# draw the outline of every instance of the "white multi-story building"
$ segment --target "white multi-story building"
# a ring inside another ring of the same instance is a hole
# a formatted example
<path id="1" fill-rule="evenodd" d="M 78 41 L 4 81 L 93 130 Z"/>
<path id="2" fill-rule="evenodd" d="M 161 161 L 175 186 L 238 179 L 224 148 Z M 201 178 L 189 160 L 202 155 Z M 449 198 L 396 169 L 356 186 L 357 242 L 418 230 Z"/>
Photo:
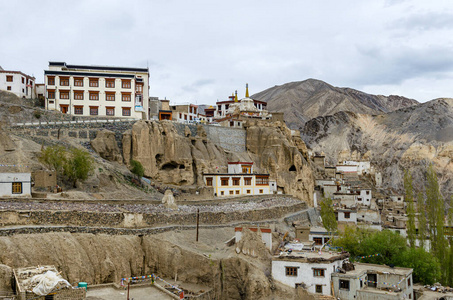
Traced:
<path id="1" fill-rule="evenodd" d="M 45 70 L 45 78 L 46 96 L 45 107 L 49 110 L 57 110 L 63 113 L 79 116 L 94 116 L 121 117 L 137 119 L 148 119 L 149 77 L 149 72 L 148 68 L 137 68 L 102 66 L 69 65 L 64 62 L 49 62 L 49 70 Z"/>
<path id="2" fill-rule="evenodd" d="M 3 70 L 0 66 L 0 90 L 4 90 L 13 93 L 21 98 L 26 98 L 30 99 L 36 97 L 35 84 L 35 77 L 25 74 L 19 71 L 11 71 Z"/>
<path id="3" fill-rule="evenodd" d="M 172 112 L 172 120 L 179 122 L 186 123 L 191 123 L 196 121 L 200 121 L 198 114 L 198 106 L 193 104 L 180 104 L 176 105 L 172 105 L 171 104 L 170 109 Z"/>

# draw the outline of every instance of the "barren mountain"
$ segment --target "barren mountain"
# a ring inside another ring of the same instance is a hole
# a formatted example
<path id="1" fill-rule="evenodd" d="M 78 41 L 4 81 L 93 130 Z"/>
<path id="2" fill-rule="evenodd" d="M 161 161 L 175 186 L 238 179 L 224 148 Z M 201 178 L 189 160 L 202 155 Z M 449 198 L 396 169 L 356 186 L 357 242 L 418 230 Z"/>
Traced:
<path id="1" fill-rule="evenodd" d="M 313 79 L 308 79 L 303 81 L 287 83 L 283 85 L 273 87 L 256 94 L 252 95 L 253 99 L 264 101 L 268 103 L 268 109 L 271 111 L 283 111 L 285 114 L 285 121 L 290 128 L 297 129 L 303 126 L 304 123 L 313 118 L 320 116 L 331 115 L 341 111 L 348 111 L 357 113 L 376 114 L 386 113 L 400 108 L 407 107 L 418 104 L 416 100 L 398 96 L 392 96 L 373 95 L 352 89 L 335 87 L 319 80 Z"/>
<path id="2" fill-rule="evenodd" d="M 424 181 L 424 174 L 428 165 L 432 162 L 439 176 L 439 182 L 446 198 L 453 194 L 453 99 L 445 99 L 441 98 L 415 106 L 404 108 L 385 114 L 374 116 L 349 112 L 340 112 L 330 116 L 314 118 L 306 123 L 302 132 L 302 138 L 306 143 L 308 147 L 318 152 L 323 152 L 331 159 L 331 163 L 348 158 L 358 159 L 369 158 L 379 171 L 383 173 L 384 185 L 401 191 L 402 178 L 404 170 L 409 169 L 413 175 L 415 187 L 420 188 Z"/>

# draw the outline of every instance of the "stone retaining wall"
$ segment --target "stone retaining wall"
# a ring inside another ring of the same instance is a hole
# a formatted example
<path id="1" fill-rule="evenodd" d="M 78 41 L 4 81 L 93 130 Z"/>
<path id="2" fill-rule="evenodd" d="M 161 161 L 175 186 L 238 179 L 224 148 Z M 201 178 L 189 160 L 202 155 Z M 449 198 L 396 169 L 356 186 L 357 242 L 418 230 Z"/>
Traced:
<path id="1" fill-rule="evenodd" d="M 140 228 L 153 227 L 171 224 L 186 225 L 191 225 L 196 224 L 196 213 L 177 213 L 171 214 L 115 212 L 66 211 L 29 210 L 31 211 L 0 211 L 0 226 L 65 226 L 92 226 L 122 228 Z M 227 213 L 223 212 L 200 212 L 200 224 L 216 225 L 240 221 L 247 221 L 251 222 L 256 221 L 269 220 L 281 218 L 288 214 L 303 210 L 307 208 L 305 202 L 301 202 L 291 206 L 280 206 L 263 209 L 242 211 L 236 211 Z"/>

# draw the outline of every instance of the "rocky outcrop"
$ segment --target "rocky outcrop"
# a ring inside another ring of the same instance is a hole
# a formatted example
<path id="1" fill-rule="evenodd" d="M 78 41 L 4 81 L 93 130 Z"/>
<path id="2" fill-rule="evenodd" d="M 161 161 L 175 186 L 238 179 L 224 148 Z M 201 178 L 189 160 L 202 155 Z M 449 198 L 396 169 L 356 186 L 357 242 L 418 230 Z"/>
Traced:
<path id="1" fill-rule="evenodd" d="M 123 160 L 117 143 L 115 137 L 115 133 L 111 131 L 107 130 L 102 130 L 97 132 L 96 138 L 91 141 L 91 145 L 94 150 L 103 158 L 107 160 L 112 161 L 122 162 Z"/>
<path id="2" fill-rule="evenodd" d="M 306 123 L 302 135 L 303 140 L 316 152 L 324 152 L 333 165 L 339 160 L 352 159 L 369 159 L 383 175 L 384 187 L 391 188 L 402 191 L 402 186 L 404 170 L 410 170 L 414 179 L 414 184 L 417 189 L 421 188 L 425 180 L 424 175 L 428 166 L 431 162 L 437 171 L 444 197 L 449 198 L 453 193 L 453 99 L 437 99 L 419 105 L 401 109 L 390 113 L 375 116 L 346 112 L 342 112 L 329 116 L 315 118 Z"/>
<path id="3" fill-rule="evenodd" d="M 280 86 L 276 86 L 251 96 L 251 98 L 267 102 L 267 107 L 270 112 L 275 111 L 281 111 L 285 113 L 284 117 L 286 123 L 290 128 L 299 129 L 308 121 L 319 116 L 325 116 L 334 114 L 341 111 L 348 111 L 358 113 L 377 114 L 386 113 L 400 108 L 407 107 L 418 104 L 415 100 L 397 96 L 392 96 L 373 95 L 349 88 L 343 88 L 335 87 L 319 80 L 313 79 L 308 79 L 303 81 L 287 83 Z"/>
<path id="4" fill-rule="evenodd" d="M 146 121 L 140 121 L 135 123 L 131 131 L 123 134 L 123 157 L 126 164 L 132 159 L 139 161 L 143 166 L 145 170 L 145 176 L 149 177 L 167 184 L 185 185 L 202 184 L 202 174 L 217 171 L 215 170 L 226 171 L 227 161 L 227 155 L 224 150 L 209 141 L 202 127 L 198 128 L 198 132 L 197 136 L 193 137 L 188 134 L 184 137 L 178 133 L 173 123 L 169 121 L 154 122 Z"/>
<path id="5" fill-rule="evenodd" d="M 247 150 L 255 163 L 256 164 L 255 171 L 260 172 L 269 173 L 271 178 L 277 180 L 278 189 L 286 194 L 290 194 L 303 200 L 313 206 L 314 177 L 312 173 L 312 169 L 304 156 L 300 151 L 301 149 L 306 155 L 306 148 L 301 140 L 292 137 L 291 130 L 286 127 L 286 125 L 279 122 L 274 123 L 270 123 L 258 121 L 251 121 L 246 124 L 247 136 Z"/>

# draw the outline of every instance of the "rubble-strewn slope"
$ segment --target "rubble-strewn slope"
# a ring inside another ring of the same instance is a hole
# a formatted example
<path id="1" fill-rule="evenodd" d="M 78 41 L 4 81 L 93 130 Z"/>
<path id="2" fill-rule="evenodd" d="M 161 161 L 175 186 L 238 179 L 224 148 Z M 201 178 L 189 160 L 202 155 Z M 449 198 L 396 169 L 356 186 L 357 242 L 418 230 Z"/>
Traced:
<path id="1" fill-rule="evenodd" d="M 413 173 L 415 185 L 419 187 L 423 181 L 423 175 L 428 164 L 432 162 L 437 170 L 441 186 L 445 196 L 453 194 L 453 99 L 437 99 L 415 106 L 402 109 L 386 114 L 375 116 L 345 112 L 336 113 L 332 116 L 320 117 L 313 119 L 306 123 L 302 133 L 302 137 L 309 147 L 318 152 L 324 152 L 335 163 L 338 159 L 351 158 L 355 159 L 368 158 L 376 165 L 378 171 L 383 172 L 384 186 L 400 189 L 402 184 L 403 170 L 407 169 Z"/>
<path id="2" fill-rule="evenodd" d="M 280 86 L 273 87 L 256 94 L 252 95 L 253 99 L 264 101 L 268 103 L 268 110 L 273 111 L 283 111 L 285 114 L 285 121 L 290 128 L 301 128 L 305 122 L 316 117 L 330 115 L 342 111 L 349 111 L 358 113 L 377 114 L 389 112 L 393 110 L 418 104 L 415 100 L 397 96 L 391 96 L 373 95 L 352 89 L 348 88 L 340 88 L 332 86 L 322 81 L 313 79 L 308 79 L 304 81 L 287 83 Z"/>

